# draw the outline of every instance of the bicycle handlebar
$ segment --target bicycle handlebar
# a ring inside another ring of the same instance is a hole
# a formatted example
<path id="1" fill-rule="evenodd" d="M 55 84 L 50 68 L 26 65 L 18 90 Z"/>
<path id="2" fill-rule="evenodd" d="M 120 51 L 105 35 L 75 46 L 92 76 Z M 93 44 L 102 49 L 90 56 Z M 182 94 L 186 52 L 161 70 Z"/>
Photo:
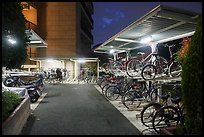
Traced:
<path id="1" fill-rule="evenodd" d="M 164 47 L 174 47 L 176 45 L 172 44 L 173 45 L 164 44 Z"/>

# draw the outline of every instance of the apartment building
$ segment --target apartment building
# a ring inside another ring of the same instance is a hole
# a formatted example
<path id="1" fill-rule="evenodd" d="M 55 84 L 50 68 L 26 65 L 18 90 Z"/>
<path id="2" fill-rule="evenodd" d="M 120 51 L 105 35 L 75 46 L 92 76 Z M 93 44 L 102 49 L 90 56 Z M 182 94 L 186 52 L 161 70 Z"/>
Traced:
<path id="1" fill-rule="evenodd" d="M 23 13 L 25 16 L 27 21 L 26 25 L 28 29 L 28 34 L 30 33 L 32 39 L 29 44 L 27 52 L 29 56 L 25 66 L 31 69 L 33 68 L 39 70 L 45 70 L 59 68 L 65 68 L 69 71 L 73 78 L 77 76 L 82 65 L 78 60 L 83 59 L 87 63 L 96 64 L 98 65 L 99 60 L 96 58 L 91 58 L 90 54 L 92 53 L 91 49 L 91 45 L 93 42 L 93 37 L 92 33 L 93 25 L 93 21 L 92 16 L 94 8 L 92 2 L 26 2 L 22 2 L 24 8 Z"/>

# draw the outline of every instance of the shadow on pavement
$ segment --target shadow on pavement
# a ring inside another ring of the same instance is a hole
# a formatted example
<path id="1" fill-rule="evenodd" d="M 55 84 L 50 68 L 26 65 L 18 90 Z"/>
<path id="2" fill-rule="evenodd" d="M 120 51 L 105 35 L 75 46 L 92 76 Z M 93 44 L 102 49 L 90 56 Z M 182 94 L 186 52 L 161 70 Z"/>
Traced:
<path id="1" fill-rule="evenodd" d="M 57 94 L 52 93 L 54 94 L 47 94 L 44 98 L 54 97 L 59 96 L 61 96 L 61 93 L 55 93 Z"/>
<path id="2" fill-rule="evenodd" d="M 32 114 L 31 114 L 28 119 L 26 124 L 24 126 L 21 132 L 21 135 L 29 135 L 29 131 L 31 131 L 33 125 L 37 118 L 37 117 Z"/>
<path id="3" fill-rule="evenodd" d="M 42 100 L 40 103 L 49 103 L 49 101 Z"/>

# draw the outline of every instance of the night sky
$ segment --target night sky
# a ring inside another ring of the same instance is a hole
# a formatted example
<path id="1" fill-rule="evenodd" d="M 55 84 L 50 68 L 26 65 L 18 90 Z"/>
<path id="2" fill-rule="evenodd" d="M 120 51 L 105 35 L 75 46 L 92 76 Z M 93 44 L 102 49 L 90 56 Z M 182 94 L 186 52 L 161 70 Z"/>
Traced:
<path id="1" fill-rule="evenodd" d="M 161 5 L 183 9 L 199 13 L 202 13 L 202 2 L 93 2 L 94 8 L 94 12 L 93 16 L 94 24 L 93 34 L 94 38 L 94 42 L 92 46 L 94 46 L 100 43 L 104 42 L 117 33 L 122 30 L 129 25 L 143 16 L 158 5 Z"/>

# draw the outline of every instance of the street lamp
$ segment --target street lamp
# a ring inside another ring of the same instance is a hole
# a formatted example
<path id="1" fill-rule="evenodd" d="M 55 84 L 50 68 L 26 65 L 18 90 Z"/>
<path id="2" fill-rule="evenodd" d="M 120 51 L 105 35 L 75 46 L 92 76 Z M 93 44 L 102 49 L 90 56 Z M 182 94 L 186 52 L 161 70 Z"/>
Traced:
<path id="1" fill-rule="evenodd" d="M 82 59 L 77 59 L 77 62 L 80 63 L 85 63 L 86 62 L 85 59 L 84 59 L 80 58 Z"/>
<path id="2" fill-rule="evenodd" d="M 9 38 L 8 40 L 12 45 L 16 44 L 16 40 Z"/>

